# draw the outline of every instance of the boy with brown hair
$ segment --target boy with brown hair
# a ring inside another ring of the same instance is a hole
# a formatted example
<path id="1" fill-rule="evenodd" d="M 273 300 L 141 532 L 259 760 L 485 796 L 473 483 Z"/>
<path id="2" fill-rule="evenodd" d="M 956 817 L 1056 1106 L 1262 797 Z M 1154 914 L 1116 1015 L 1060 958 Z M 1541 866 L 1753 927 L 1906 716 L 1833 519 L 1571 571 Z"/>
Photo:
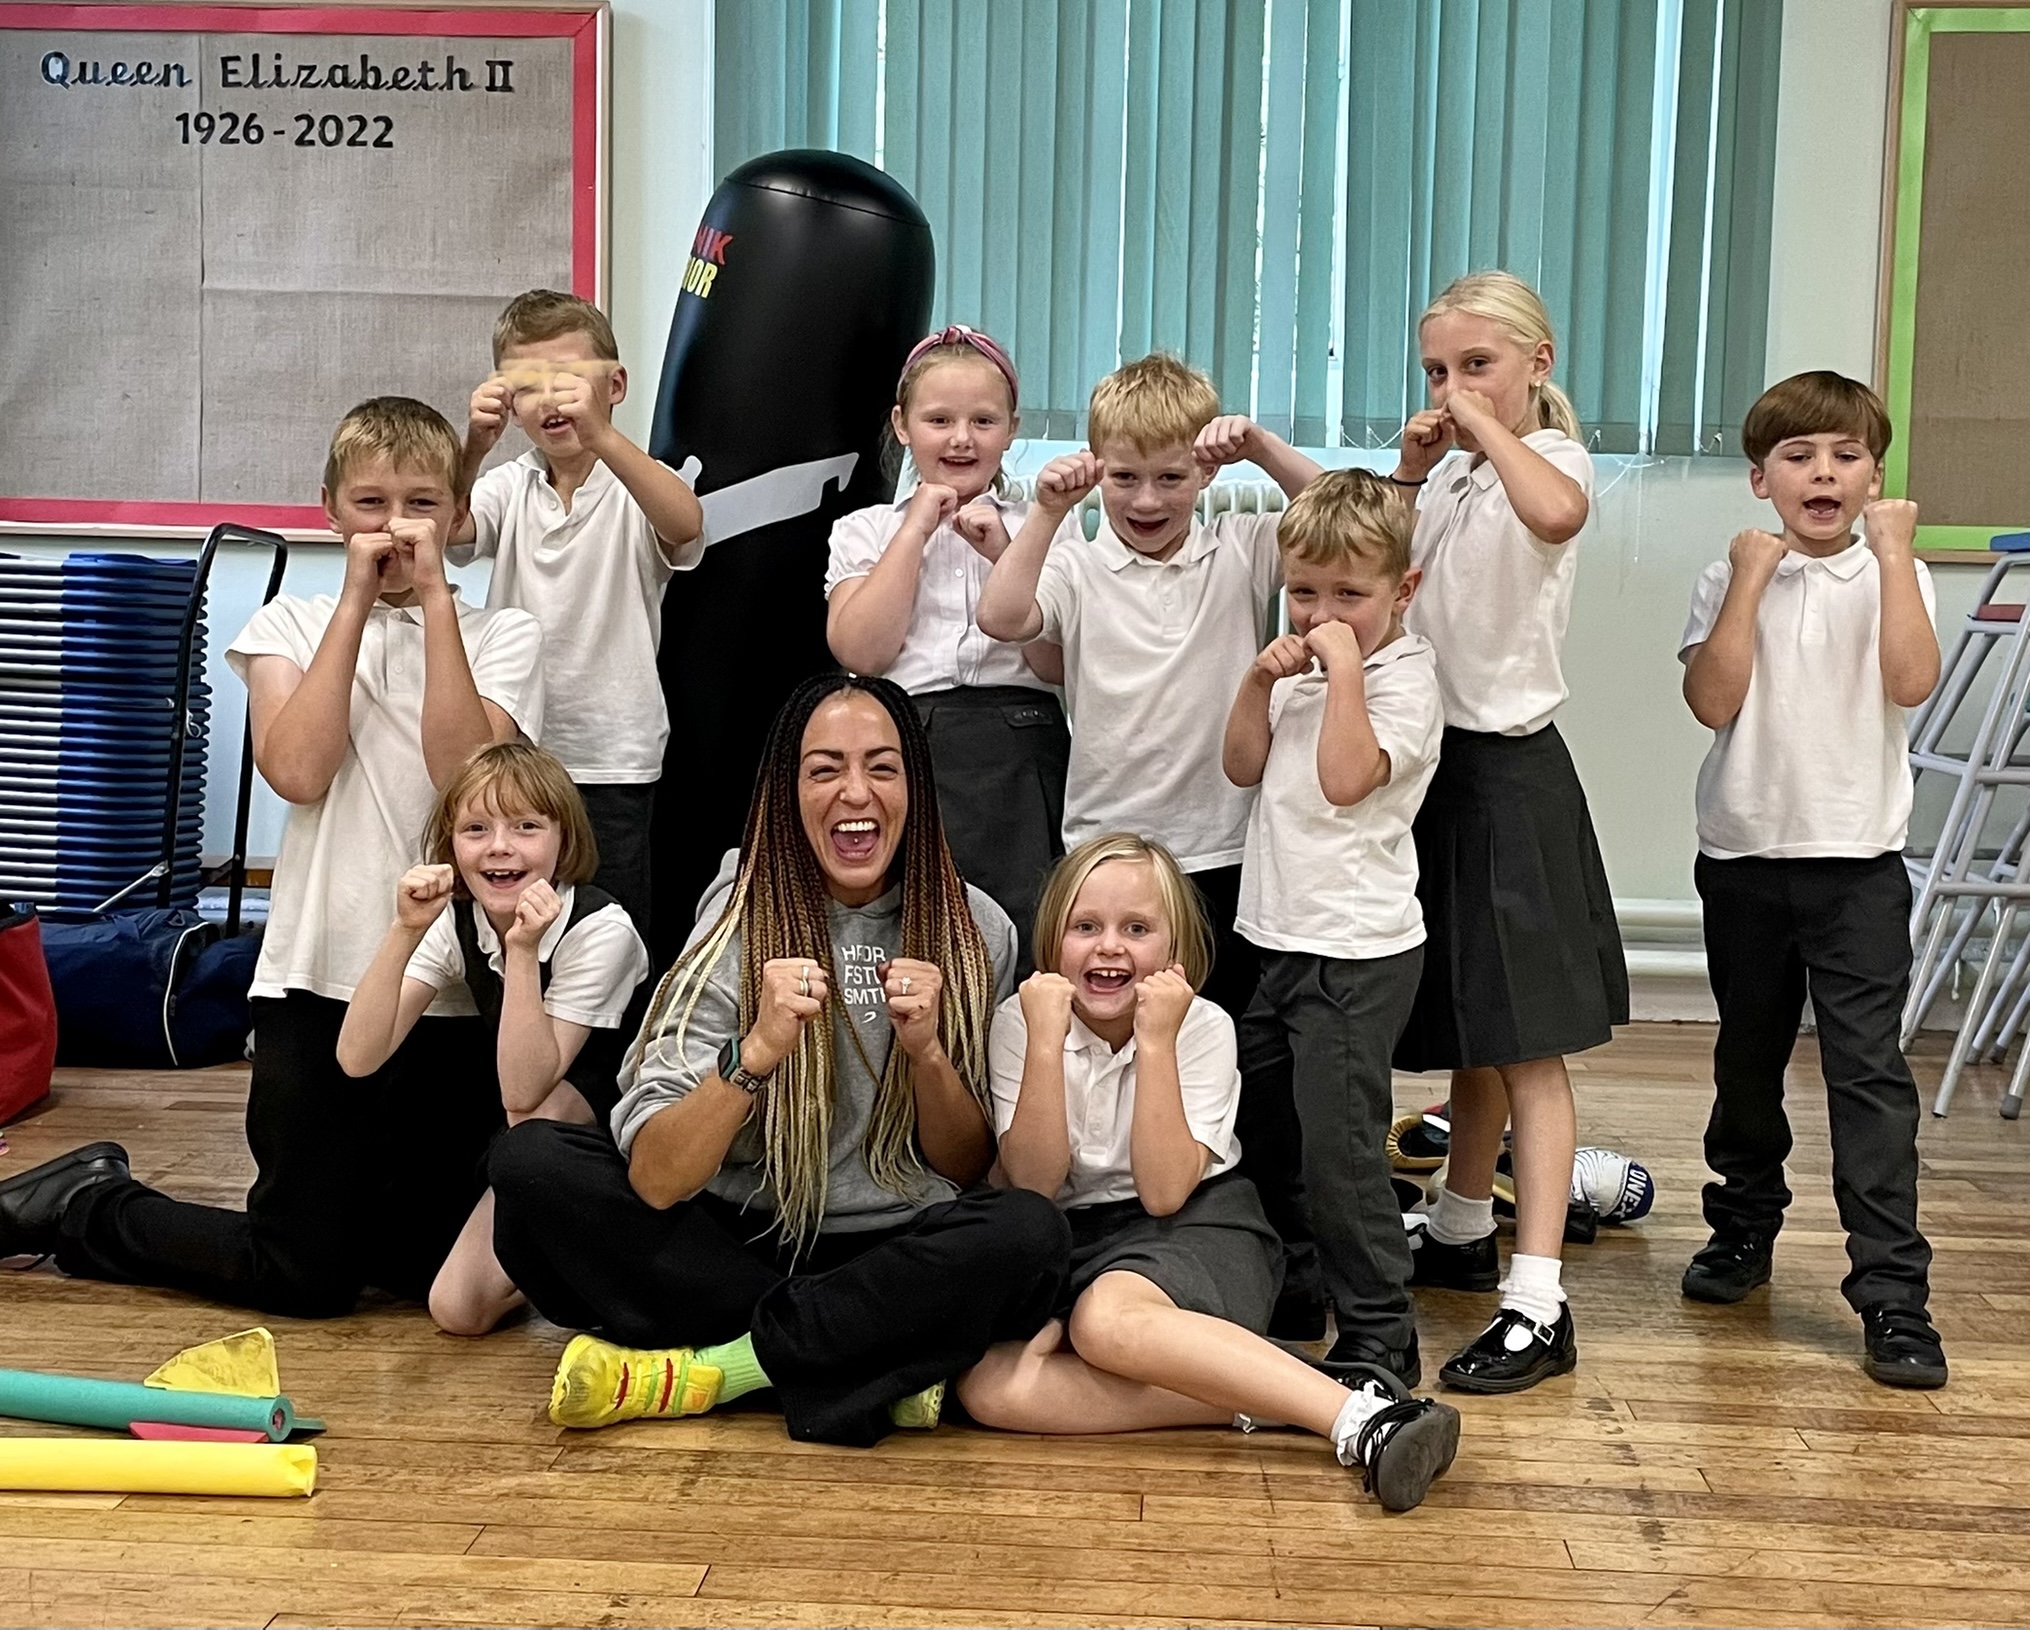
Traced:
<path id="1" fill-rule="evenodd" d="M 1681 645 L 1686 703 L 1716 737 L 1698 778 L 1699 886 L 1710 977 L 1721 1019 L 1714 1060 L 1716 1099 L 1705 1137 L 1706 1161 L 1719 1178 L 1703 1191 L 1712 1238 L 1685 1270 L 1683 1294 L 1707 1302 L 1737 1302 L 1771 1277 L 1772 1246 L 1791 1196 L 1782 1169 L 1792 1144 L 1782 1087 L 1808 993 L 1813 1003 L 1831 1124 L 1834 1193 L 1852 1265 L 1841 1289 L 1863 1320 L 1867 1374 L 1883 1384 L 1934 1389 L 1947 1381 L 1945 1354 L 1927 1313 L 1930 1248 L 1917 1226 L 1917 1092 L 1898 1040 L 1911 967 L 1911 889 L 1902 854 L 1913 797 L 1903 710 L 1927 699 L 1941 670 L 1929 573 L 1913 554 L 1916 505 L 1877 497 L 1892 426 L 1873 390 L 1835 373 L 1817 370 L 1781 381 L 1754 403 L 1742 428 L 1752 490 L 1775 505 L 1783 533 L 1746 529 L 1699 579 Z"/>
<path id="2" fill-rule="evenodd" d="M 1321 1282 L 1338 1330 L 1324 1365 L 1345 1380 L 1379 1367 L 1413 1388 L 1422 1370 L 1409 1282 L 1412 1266 L 1385 1145 L 1393 1113 L 1390 1060 L 1419 988 L 1425 936 L 1412 825 L 1436 768 L 1445 721 L 1432 647 L 1401 626 L 1422 574 L 1409 563 L 1414 513 L 1391 482 L 1362 469 L 1321 474 L 1286 509 L 1277 532 L 1291 632 L 1269 643 L 1242 679 L 1225 728 L 1224 772 L 1236 786 L 1261 788 L 1247 830 L 1236 928 L 1261 951 L 1261 980 L 1239 1027 L 1243 1161 L 1288 1252 L 1296 1283 Z"/>
<path id="3" fill-rule="evenodd" d="M 694 568 L 704 553 L 702 511 L 688 483 L 613 426 L 610 414 L 626 397 L 628 382 L 609 320 L 592 303 L 558 290 L 536 289 L 515 297 L 498 317 L 493 338 L 494 371 L 472 394 L 463 468 L 472 488 L 470 515 L 453 540 L 453 563 L 493 557 L 487 605 L 529 610 L 543 627 L 547 708 L 544 745 L 564 763 L 586 804 L 601 851 L 598 885 L 617 898 L 646 938 L 650 927 L 649 828 L 669 727 L 657 666 L 663 592 L 673 572 Z M 480 475 L 479 468 L 513 416 L 534 446 L 520 458 Z"/>
<path id="4" fill-rule="evenodd" d="M 291 808 L 274 871 L 269 918 L 251 991 L 254 1037 L 246 1135 L 259 1172 L 242 1212 L 182 1203 L 134 1181 L 118 1144 L 92 1144 L 0 1184 L 0 1256 L 49 1251 L 68 1274 L 181 1289 L 217 1301 L 309 1318 L 346 1313 L 364 1285 L 421 1299 L 483 1188 L 480 1160 L 503 1120 L 490 1072 L 470 1069 L 478 1021 L 462 987 L 436 1002 L 382 1069 L 355 1081 L 338 1066 L 337 1041 L 351 995 L 380 945 L 398 879 L 416 861 L 437 790 L 477 748 L 542 728 L 541 630 L 526 612 L 467 607 L 443 572 L 443 541 L 464 517 L 459 438 L 439 413 L 418 401 L 383 396 L 356 406 L 335 430 L 325 470 L 323 507 L 347 554 L 338 595 L 280 596 L 256 613 L 226 654 L 247 685 L 255 764 Z"/>

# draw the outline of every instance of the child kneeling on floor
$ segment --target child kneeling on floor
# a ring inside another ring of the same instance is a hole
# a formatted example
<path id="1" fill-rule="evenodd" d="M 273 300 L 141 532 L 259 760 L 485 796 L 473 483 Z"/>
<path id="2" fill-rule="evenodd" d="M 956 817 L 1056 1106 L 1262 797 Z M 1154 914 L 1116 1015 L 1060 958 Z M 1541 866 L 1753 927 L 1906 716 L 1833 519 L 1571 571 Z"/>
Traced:
<path id="1" fill-rule="evenodd" d="M 1026 1432 L 1079 1434 L 1275 1420 L 1320 1433 L 1389 1510 L 1412 1509 L 1455 1455 L 1460 1417 L 1450 1406 L 1411 1397 L 1389 1373 L 1374 1367 L 1351 1389 L 1263 1338 L 1281 1278 L 1281 1246 L 1239 1164 L 1233 1128 L 1240 1089 L 1234 1023 L 1223 1010 L 1196 994 L 1208 971 L 1211 937 L 1202 904 L 1167 848 L 1118 833 L 1089 840 L 1059 862 L 1042 895 L 1036 921 L 1035 972 L 997 1012 L 991 1036 L 991 1077 L 999 1150 L 995 1181 L 1055 1198 L 1073 1227 L 1072 1271 L 1060 1313 L 1033 1340 L 997 1345 L 958 1383 L 962 1403 L 981 1424 Z"/>

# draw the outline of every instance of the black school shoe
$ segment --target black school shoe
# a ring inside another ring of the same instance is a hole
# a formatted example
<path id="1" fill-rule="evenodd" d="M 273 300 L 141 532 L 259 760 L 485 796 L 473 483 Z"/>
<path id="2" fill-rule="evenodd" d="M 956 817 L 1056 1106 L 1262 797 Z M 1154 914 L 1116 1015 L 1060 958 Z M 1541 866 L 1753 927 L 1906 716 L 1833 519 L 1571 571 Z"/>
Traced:
<path id="1" fill-rule="evenodd" d="M 1347 1438 L 1334 1444 L 1340 1464 L 1361 1469 L 1364 1490 L 1372 1493 L 1386 1510 L 1397 1512 L 1413 1509 L 1422 1502 L 1431 1485 L 1455 1460 L 1461 1421 L 1457 1409 L 1429 1398 L 1417 1399 L 1388 1371 L 1370 1368 L 1366 1373 L 1347 1377 L 1347 1384 L 1357 1391 L 1364 1391 L 1383 1404 Z"/>
<path id="2" fill-rule="evenodd" d="M 1494 1233 L 1464 1245 L 1452 1245 L 1436 1240 L 1426 1227 L 1413 1238 L 1411 1284 L 1421 1286 L 1480 1292 L 1496 1290 L 1500 1278 L 1498 1252 Z"/>
<path id="3" fill-rule="evenodd" d="M 1357 1331 L 1342 1330 L 1324 1359 L 1316 1360 L 1316 1367 L 1348 1387 L 1356 1388 L 1379 1371 L 1394 1378 L 1406 1392 L 1420 1383 L 1421 1361 L 1417 1334 L 1413 1331 L 1406 1345 L 1398 1348 L 1388 1347 L 1374 1337 Z"/>
<path id="4" fill-rule="evenodd" d="M 1888 1386 L 1929 1390 L 1945 1386 L 1949 1372 L 1940 1339 L 1925 1310 L 1888 1304 L 1872 1304 L 1861 1311 L 1866 1351 L 1863 1368 L 1871 1379 Z"/>
<path id="5" fill-rule="evenodd" d="M 1541 1325 L 1517 1309 L 1503 1307 L 1479 1337 L 1448 1360 L 1439 1373 L 1441 1383 L 1461 1391 L 1491 1394 L 1518 1392 L 1576 1368 L 1576 1339 L 1574 1322 L 1568 1304 L 1553 1325 Z M 1522 1330 L 1527 1339 L 1511 1350 L 1510 1331 Z"/>
<path id="6" fill-rule="evenodd" d="M 101 1182 L 130 1176 L 127 1151 L 115 1142 L 98 1142 L 78 1148 L 0 1182 L 0 1257 L 53 1254 L 60 1242 L 60 1226 L 67 1206 L 78 1193 Z"/>
<path id="7" fill-rule="evenodd" d="M 1772 1277 L 1772 1233 L 1725 1234 L 1715 1233 L 1706 1246 L 1696 1253 L 1684 1273 L 1681 1287 L 1684 1297 L 1710 1303 L 1727 1304 L 1738 1302 Z"/>

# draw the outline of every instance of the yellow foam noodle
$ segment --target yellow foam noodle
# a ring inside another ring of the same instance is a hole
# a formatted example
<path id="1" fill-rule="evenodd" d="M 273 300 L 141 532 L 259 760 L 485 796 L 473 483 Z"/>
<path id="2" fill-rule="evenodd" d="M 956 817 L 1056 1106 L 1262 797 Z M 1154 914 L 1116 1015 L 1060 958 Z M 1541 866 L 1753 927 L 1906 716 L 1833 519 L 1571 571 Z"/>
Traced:
<path id="1" fill-rule="evenodd" d="M 146 1385 L 168 1389 L 204 1391 L 265 1398 L 282 1393 L 273 1336 L 266 1327 L 257 1327 L 182 1350 L 144 1379 Z"/>
<path id="2" fill-rule="evenodd" d="M 316 1449 L 309 1445 L 107 1440 L 82 1438 L 0 1438 L 0 1490 L 68 1491 L 289 1497 L 312 1494 L 316 1478 Z"/>

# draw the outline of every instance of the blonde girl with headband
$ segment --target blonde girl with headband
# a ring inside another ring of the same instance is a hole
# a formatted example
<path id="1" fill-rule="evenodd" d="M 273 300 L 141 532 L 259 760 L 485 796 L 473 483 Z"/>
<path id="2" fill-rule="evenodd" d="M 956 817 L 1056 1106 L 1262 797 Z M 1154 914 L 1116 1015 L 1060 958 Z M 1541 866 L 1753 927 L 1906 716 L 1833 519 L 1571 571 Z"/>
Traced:
<path id="1" fill-rule="evenodd" d="M 1576 1139 L 1574 1103 L 1564 1055 L 1603 1044 L 1628 1016 L 1628 981 L 1609 890 L 1584 793 L 1552 716 L 1568 693 L 1560 659 L 1577 567 L 1578 537 L 1590 514 L 1594 474 L 1571 403 L 1550 379 L 1557 351 L 1548 314 L 1533 288 L 1504 271 L 1460 277 L 1429 304 L 1417 331 L 1432 405 L 1407 423 L 1393 481 L 1419 500 L 1411 557 L 1424 579 L 1403 624 L 1434 647 L 1445 724 L 1437 770 L 1414 826 L 1427 943 L 1418 995 L 1394 1058 L 1398 1070 L 1451 1070 L 1452 1147 L 1445 1183 L 1414 1256 L 1413 1283 L 1503 1293 L 1493 1322 L 1439 1371 L 1446 1385 L 1475 1392 L 1516 1392 L 1575 1367 L 1576 1332 L 1560 1281 L 1562 1236 Z M 1499 1276 L 1490 1193 L 1505 1126 L 1512 1121 L 1518 1217 L 1507 1280 Z"/>
<path id="2" fill-rule="evenodd" d="M 834 673 L 807 680 L 782 708 L 771 734 L 724 900 L 663 980 L 621 1072 L 611 1130 L 531 1119 L 494 1146 L 495 1249 L 502 1268 L 551 1322 L 586 1331 L 566 1347 L 552 1387 L 551 1420 L 580 1429 L 647 1415 L 693 1415 L 757 1389 L 773 1387 L 792 1437 L 867 1446 L 897 1425 L 934 1426 L 945 1384 L 999 1341 L 1027 1338 L 1051 1312 L 1068 1250 L 1062 1218 L 1039 1196 L 978 1188 L 994 1158 L 985 1055 L 992 1005 L 1012 988 L 1013 929 L 993 900 L 960 880 L 943 837 L 922 724 L 908 698 L 889 682 Z"/>
<path id="3" fill-rule="evenodd" d="M 1388 1510 L 1412 1509 L 1455 1456 L 1460 1422 L 1456 1409 L 1411 1395 L 1392 1373 L 1370 1364 L 1348 1364 L 1333 1376 L 1264 1339 L 1283 1273 L 1282 1247 L 1245 1175 L 1234 1128 L 1241 1088 L 1234 1020 L 1199 993 L 1211 962 L 1212 934 L 1199 893 L 1164 846 L 1121 832 L 1083 842 L 1054 869 L 1039 906 L 1035 972 L 994 1018 L 991 1079 L 1000 1145 L 996 1181 L 1048 1197 L 1065 1208 L 1072 1235 L 1071 1270 L 1054 1319 L 1028 1342 L 999 1345 L 958 1383 L 962 1402 L 980 1424 L 1037 1433 L 1101 1433 L 1272 1420 L 1318 1433 Z"/>
<path id="4" fill-rule="evenodd" d="M 826 582 L 828 639 L 834 657 L 851 672 L 885 676 L 911 695 L 930 736 L 946 835 L 961 874 L 992 896 L 1017 923 L 1020 972 L 1027 972 L 1029 928 L 1042 879 L 1062 849 L 1063 799 L 1071 745 L 1063 710 L 1051 686 L 1062 678 L 1056 646 L 995 641 L 980 630 L 974 615 L 987 578 L 1028 509 L 1003 499 L 1002 461 L 1019 427 L 1017 374 L 1007 354 L 990 336 L 954 324 L 919 341 L 905 360 L 890 421 L 897 446 L 908 452 L 916 484 L 889 502 L 841 517 L 832 532 Z"/>

